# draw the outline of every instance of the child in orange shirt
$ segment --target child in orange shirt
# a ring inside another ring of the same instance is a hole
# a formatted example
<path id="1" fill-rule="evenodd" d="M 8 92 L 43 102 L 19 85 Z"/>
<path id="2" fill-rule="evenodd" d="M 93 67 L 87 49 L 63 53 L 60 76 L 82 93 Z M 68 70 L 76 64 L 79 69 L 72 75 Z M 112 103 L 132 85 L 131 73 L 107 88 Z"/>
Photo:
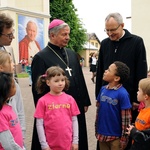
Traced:
<path id="1" fill-rule="evenodd" d="M 139 102 L 143 102 L 145 104 L 145 108 L 141 109 L 138 116 L 137 117 L 135 123 L 135 128 L 133 125 L 129 125 L 129 126 L 126 133 L 131 136 L 134 141 L 132 146 L 131 146 L 130 150 L 146 150 L 150 149 L 150 78 L 145 78 L 141 80 L 140 80 L 139 84 L 139 88 L 137 94 L 137 98 Z"/>
<path id="2" fill-rule="evenodd" d="M 144 102 L 141 101 L 138 107 L 138 111 L 139 111 L 145 107 L 145 106 Z M 150 69 L 147 73 L 147 77 L 150 78 Z"/>

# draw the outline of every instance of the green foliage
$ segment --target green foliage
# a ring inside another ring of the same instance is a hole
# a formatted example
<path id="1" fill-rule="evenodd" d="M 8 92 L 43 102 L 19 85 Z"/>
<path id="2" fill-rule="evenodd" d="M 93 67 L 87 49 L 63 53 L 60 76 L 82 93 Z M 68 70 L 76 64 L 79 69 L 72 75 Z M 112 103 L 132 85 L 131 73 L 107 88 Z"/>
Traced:
<path id="1" fill-rule="evenodd" d="M 77 14 L 76 13 L 77 9 L 74 6 L 72 0 L 50 0 L 50 11 L 51 19 L 49 20 L 53 21 L 51 20 L 58 18 L 56 19 L 61 19 L 65 21 L 69 25 L 71 30 L 70 37 L 70 42 L 69 42 L 67 47 L 75 51 L 76 52 L 77 52 L 84 48 L 83 47 L 84 44 L 87 40 L 86 31 L 87 33 L 86 29 L 83 28 L 81 20 L 79 19 Z"/>
<path id="2" fill-rule="evenodd" d="M 19 78 L 25 78 L 29 77 L 28 73 L 18 73 L 17 76 Z"/>

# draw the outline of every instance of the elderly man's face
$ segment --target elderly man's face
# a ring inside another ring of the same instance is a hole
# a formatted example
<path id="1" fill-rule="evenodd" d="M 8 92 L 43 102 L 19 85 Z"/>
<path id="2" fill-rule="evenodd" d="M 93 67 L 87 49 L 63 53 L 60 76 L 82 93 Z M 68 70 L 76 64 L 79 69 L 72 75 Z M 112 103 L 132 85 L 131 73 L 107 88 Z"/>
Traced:
<path id="1" fill-rule="evenodd" d="M 33 23 L 29 23 L 26 29 L 27 35 L 30 40 L 30 41 L 34 41 L 36 39 L 37 31 L 37 26 Z"/>
<path id="2" fill-rule="evenodd" d="M 60 30 L 57 34 L 55 34 L 51 35 L 51 39 L 52 43 L 56 45 L 61 48 L 67 46 L 68 43 L 70 39 L 69 33 L 70 35 L 70 29 L 67 25 L 65 28 L 61 29 Z"/>
<path id="3" fill-rule="evenodd" d="M 115 21 L 114 18 L 110 18 L 109 20 L 105 22 L 105 31 L 109 37 L 111 39 L 109 40 L 116 41 L 121 38 L 122 34 L 123 34 L 123 30 L 124 24 L 117 24 L 119 23 Z"/>

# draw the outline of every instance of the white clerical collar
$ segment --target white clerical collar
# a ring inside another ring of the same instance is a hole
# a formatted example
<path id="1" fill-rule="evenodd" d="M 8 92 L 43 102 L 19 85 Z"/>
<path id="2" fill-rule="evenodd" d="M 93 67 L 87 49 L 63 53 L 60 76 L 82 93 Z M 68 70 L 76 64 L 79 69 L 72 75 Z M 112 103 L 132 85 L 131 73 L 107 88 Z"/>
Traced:
<path id="1" fill-rule="evenodd" d="M 123 33 L 119 40 L 125 35 L 125 31 L 123 29 Z"/>
<path id="2" fill-rule="evenodd" d="M 0 46 L 0 50 L 6 51 L 4 50 L 6 50 L 4 46 Z"/>
<path id="3" fill-rule="evenodd" d="M 117 40 L 115 41 L 119 41 L 125 34 L 125 31 L 123 30 L 122 36 Z"/>

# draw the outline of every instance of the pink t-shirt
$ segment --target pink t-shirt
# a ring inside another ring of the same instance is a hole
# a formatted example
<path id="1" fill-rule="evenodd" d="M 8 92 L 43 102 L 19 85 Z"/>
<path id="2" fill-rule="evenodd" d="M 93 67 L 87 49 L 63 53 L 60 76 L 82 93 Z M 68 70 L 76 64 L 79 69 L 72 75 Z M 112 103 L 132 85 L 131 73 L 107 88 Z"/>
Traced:
<path id="1" fill-rule="evenodd" d="M 19 147 L 23 147 L 23 138 L 21 128 L 19 121 L 19 120 L 16 115 L 11 106 L 7 105 L 4 105 L 2 109 L 1 111 L 0 109 L 0 132 L 7 131 L 5 130 L 10 130 L 10 131 L 12 134 L 14 138 L 14 141 L 19 145 L 21 146 Z M 1 145 L 0 143 L 0 150 L 4 150 Z"/>
<path id="2" fill-rule="evenodd" d="M 72 96 L 69 95 L 63 92 L 61 95 L 52 95 L 49 93 L 45 94 L 44 96 L 39 99 L 37 104 L 34 116 L 36 118 L 42 118 L 44 121 L 44 125 L 46 137 L 46 139 L 49 145 L 52 150 L 69 150 L 71 149 L 72 139 L 73 130 L 72 129 L 72 116 L 76 116 L 81 113 L 80 112 L 76 103 Z"/>

